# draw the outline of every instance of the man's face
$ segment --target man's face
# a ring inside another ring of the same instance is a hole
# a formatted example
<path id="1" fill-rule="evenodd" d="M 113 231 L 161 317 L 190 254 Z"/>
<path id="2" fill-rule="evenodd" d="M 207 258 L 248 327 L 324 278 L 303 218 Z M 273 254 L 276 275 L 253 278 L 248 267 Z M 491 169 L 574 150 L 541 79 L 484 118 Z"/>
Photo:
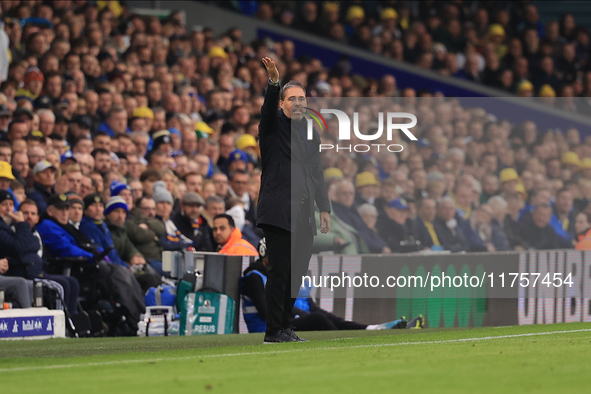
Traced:
<path id="1" fill-rule="evenodd" d="M 456 212 L 455 207 L 453 203 L 449 201 L 444 201 L 440 203 L 440 204 L 437 208 L 437 216 L 441 219 L 447 222 L 447 221 L 452 219 L 455 215 Z"/>
<path id="2" fill-rule="evenodd" d="M 220 152 L 220 156 L 227 159 L 234 148 L 234 140 L 231 136 L 227 135 L 224 135 L 220 137 L 219 142 Z"/>
<path id="3" fill-rule="evenodd" d="M 568 213 L 571 209 L 573 205 L 573 196 L 571 192 L 569 191 L 563 191 L 557 196 L 556 201 L 556 209 L 564 213 Z"/>
<path id="4" fill-rule="evenodd" d="M 103 203 L 99 202 L 97 202 L 90 205 L 90 206 L 86 208 L 85 213 L 87 216 L 93 220 L 102 220 L 103 217 L 104 207 Z"/>
<path id="5" fill-rule="evenodd" d="M 212 176 L 212 180 L 215 186 L 217 196 L 224 197 L 227 195 L 228 189 L 228 179 L 226 175 L 224 174 L 216 174 Z"/>
<path id="6" fill-rule="evenodd" d="M 401 210 L 394 208 L 389 207 L 385 207 L 386 214 L 387 214 L 389 218 L 397 223 L 402 225 L 405 223 L 408 216 L 408 210 Z"/>
<path id="7" fill-rule="evenodd" d="M 337 193 L 337 202 L 347 207 L 351 207 L 353 205 L 355 198 L 355 192 L 353 186 L 349 184 L 344 184 L 338 186 Z"/>
<path id="8" fill-rule="evenodd" d="M 28 174 L 30 168 L 29 167 L 29 160 L 26 154 L 20 153 L 16 153 L 13 158 L 12 163 L 13 168 L 14 168 L 20 172 L 21 176 L 26 177 Z"/>
<path id="9" fill-rule="evenodd" d="M 28 133 L 29 132 L 29 128 L 26 123 L 18 123 L 14 125 L 13 125 L 10 130 L 8 134 L 9 139 L 12 141 L 19 139 L 24 139 Z"/>
<path id="10" fill-rule="evenodd" d="M 130 209 L 133 205 L 133 195 L 131 190 L 127 189 L 123 189 L 119 194 L 119 196 L 123 198 L 127 204 Z"/>
<path id="11" fill-rule="evenodd" d="M 214 238 L 216 242 L 220 245 L 226 244 L 234 228 L 230 226 L 229 222 L 227 218 L 219 218 L 214 220 L 212 229 Z"/>
<path id="12" fill-rule="evenodd" d="M 7 147 L 0 147 L 0 161 L 4 161 L 8 163 L 11 163 L 11 155 L 12 153 L 11 148 Z"/>
<path id="13" fill-rule="evenodd" d="M 82 139 L 77 143 L 73 150 L 73 153 L 80 153 L 89 154 L 92 152 L 93 148 L 93 142 L 89 139 Z"/>
<path id="14" fill-rule="evenodd" d="M 208 214 L 210 217 L 214 217 L 225 212 L 225 204 L 222 202 L 212 202 L 207 206 L 206 210 Z"/>
<path id="15" fill-rule="evenodd" d="M 166 201 L 161 201 L 157 203 L 156 204 L 155 215 L 157 215 L 163 218 L 169 218 L 172 211 L 172 204 Z"/>
<path id="16" fill-rule="evenodd" d="M 0 190 L 8 190 L 8 189 L 10 185 L 11 180 L 7 178 L 1 177 L 0 178 Z"/>
<path id="17" fill-rule="evenodd" d="M 374 197 L 374 198 L 378 196 L 379 194 L 379 187 L 375 185 L 368 185 L 358 188 L 360 195 L 369 200 L 370 198 Z"/>
<path id="18" fill-rule="evenodd" d="M 73 205 L 72 203 L 68 211 L 68 216 L 69 220 L 75 223 L 77 223 L 81 221 L 83 214 L 83 209 L 82 205 L 78 203 L 74 203 Z"/>
<path id="19" fill-rule="evenodd" d="M 19 209 L 23 214 L 24 219 L 30 226 L 32 229 L 39 221 L 38 209 L 36 205 L 32 204 L 26 204 L 20 206 Z"/>
<path id="20" fill-rule="evenodd" d="M 55 183 L 55 170 L 52 168 L 48 168 L 40 172 L 35 175 L 35 180 L 41 184 L 46 187 L 50 187 L 54 185 Z"/>
<path id="21" fill-rule="evenodd" d="M 77 171 L 78 172 L 71 172 L 66 174 L 67 180 L 68 178 L 69 191 L 73 191 L 77 194 L 79 194 L 83 177 L 84 177 L 81 172 Z"/>
<path id="22" fill-rule="evenodd" d="M 29 164 L 31 168 L 36 164 L 41 161 L 45 160 L 45 152 L 39 147 L 34 147 L 30 149 L 29 148 L 28 154 Z"/>
<path id="23" fill-rule="evenodd" d="M 143 199 L 139 207 L 140 210 L 143 215 L 152 218 L 156 216 L 156 204 L 154 200 L 152 199 Z"/>
<path id="24" fill-rule="evenodd" d="M 8 128 L 8 126 L 10 118 L 9 116 L 0 116 L 0 130 L 6 131 Z"/>
<path id="25" fill-rule="evenodd" d="M 49 206 L 47 210 L 48 215 L 53 218 L 57 220 L 60 224 L 64 225 L 68 224 L 69 216 L 69 207 L 66 207 L 58 208 L 54 206 Z"/>
<path id="26" fill-rule="evenodd" d="M 108 120 L 109 125 L 116 134 L 122 134 L 126 132 L 127 126 L 127 114 L 124 110 L 119 112 L 114 112 Z"/>
<path id="27" fill-rule="evenodd" d="M 432 222 L 435 218 L 436 210 L 436 204 L 434 200 L 428 199 L 423 201 L 422 205 L 418 212 L 420 217 L 424 220 L 428 222 Z"/>
<path id="28" fill-rule="evenodd" d="M 139 137 L 138 137 L 132 142 L 135 146 L 135 153 L 139 156 L 144 157 L 146 153 L 149 141 L 147 138 Z"/>
<path id="29" fill-rule="evenodd" d="M 192 220 L 194 220 L 198 219 L 201 214 L 202 208 L 203 207 L 199 204 L 182 204 L 181 207 L 185 215 L 188 217 Z"/>
<path id="30" fill-rule="evenodd" d="M 7 199 L 0 203 L 0 217 L 4 218 L 8 217 L 9 213 L 14 211 L 14 203 L 12 199 Z"/>
<path id="31" fill-rule="evenodd" d="M 230 184 L 235 193 L 239 196 L 241 196 L 246 192 L 247 186 L 249 179 L 249 175 L 247 174 L 237 174 L 239 173 L 235 174 L 230 182 Z"/>
<path id="32" fill-rule="evenodd" d="M 79 195 L 83 198 L 90 194 L 94 192 L 92 184 L 92 179 L 87 176 L 83 176 L 80 182 L 80 191 Z"/>
<path id="33" fill-rule="evenodd" d="M 113 224 L 117 226 L 121 227 L 124 225 L 127 215 L 125 209 L 121 208 L 117 208 L 110 212 L 107 216 L 108 220 Z"/>
<path id="34" fill-rule="evenodd" d="M 457 190 L 456 197 L 456 199 L 459 205 L 463 207 L 468 207 L 471 205 L 472 201 L 472 195 L 471 190 L 465 187 L 462 187 Z"/>
<path id="35" fill-rule="evenodd" d="M 551 218 L 552 212 L 551 208 L 549 207 L 536 207 L 532 215 L 532 219 L 533 219 L 535 225 L 539 228 L 543 228 L 549 224 Z"/>
<path id="36" fill-rule="evenodd" d="M 111 168 L 111 160 L 110 155 L 104 154 L 97 154 L 95 158 L 95 169 L 103 173 L 109 172 Z"/>
<path id="37" fill-rule="evenodd" d="M 148 166 L 150 170 L 151 169 L 158 170 L 165 167 L 166 165 L 166 159 L 168 159 L 164 156 L 157 155 L 153 155 L 150 160 L 150 162 Z"/>
<path id="38" fill-rule="evenodd" d="M 95 149 L 98 148 L 102 148 L 108 151 L 111 151 L 111 139 L 109 136 L 103 135 L 98 135 L 100 136 L 96 136 L 93 142 L 93 146 Z"/>
<path id="39" fill-rule="evenodd" d="M 193 175 L 186 178 L 186 182 L 187 192 L 195 192 L 199 194 L 201 193 L 203 181 L 202 177 L 198 175 Z"/>
<path id="40" fill-rule="evenodd" d="M 307 105 L 307 101 L 303 89 L 297 87 L 293 87 L 286 90 L 284 100 L 280 100 L 280 106 L 283 110 L 284 114 L 289 118 L 297 120 L 302 119 L 305 109 Z"/>

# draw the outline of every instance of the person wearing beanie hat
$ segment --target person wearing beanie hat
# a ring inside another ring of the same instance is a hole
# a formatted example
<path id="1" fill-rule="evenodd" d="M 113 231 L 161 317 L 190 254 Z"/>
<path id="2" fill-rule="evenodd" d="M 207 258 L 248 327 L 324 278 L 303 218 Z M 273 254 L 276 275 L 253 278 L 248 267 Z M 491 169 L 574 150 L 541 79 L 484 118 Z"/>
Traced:
<path id="1" fill-rule="evenodd" d="M 248 169 L 247 165 L 249 161 L 248 156 L 245 152 L 239 149 L 235 149 L 237 150 L 232 151 L 227 159 L 227 163 L 228 173 L 232 173 L 237 170 L 246 170 Z"/>
<path id="2" fill-rule="evenodd" d="M 122 209 L 127 213 L 125 214 L 129 213 L 128 205 L 127 204 L 123 198 L 119 196 L 112 196 L 108 201 L 105 207 L 104 215 L 107 216 L 112 212 L 117 209 Z"/>
<path id="3" fill-rule="evenodd" d="M 171 142 L 170 132 L 167 130 L 161 130 L 156 132 L 152 136 L 153 143 L 152 146 L 152 151 L 160 151 L 168 156 L 172 148 Z"/>
<path id="4" fill-rule="evenodd" d="M 84 199 L 85 208 L 83 217 L 80 224 L 80 231 L 87 235 L 91 239 L 92 243 L 99 245 L 105 250 L 109 250 L 107 256 L 111 263 L 119 265 L 128 268 L 127 263 L 123 261 L 115 249 L 111 233 L 107 225 L 104 221 L 104 203 L 99 193 L 88 194 Z"/>
<path id="5" fill-rule="evenodd" d="M 153 186 L 153 198 L 155 202 L 156 206 L 156 216 L 160 217 L 164 221 L 170 218 L 170 217 L 174 203 L 174 199 L 171 193 L 167 189 L 166 184 L 162 181 L 156 181 Z"/>
<path id="6" fill-rule="evenodd" d="M 156 272 L 146 261 L 144 257 L 135 246 L 129 237 L 126 228 L 126 220 L 128 216 L 128 209 L 124 200 L 118 196 L 110 198 L 105 207 L 105 211 L 106 223 L 111 234 L 113 241 L 114 248 L 123 261 L 128 262 L 144 292 L 151 287 L 155 287 L 161 284 L 161 275 Z"/>
<path id="7" fill-rule="evenodd" d="M 130 186 L 117 180 L 112 180 L 110 187 L 110 197 L 118 196 L 123 198 L 127 205 L 128 209 L 133 209 L 133 197 Z"/>

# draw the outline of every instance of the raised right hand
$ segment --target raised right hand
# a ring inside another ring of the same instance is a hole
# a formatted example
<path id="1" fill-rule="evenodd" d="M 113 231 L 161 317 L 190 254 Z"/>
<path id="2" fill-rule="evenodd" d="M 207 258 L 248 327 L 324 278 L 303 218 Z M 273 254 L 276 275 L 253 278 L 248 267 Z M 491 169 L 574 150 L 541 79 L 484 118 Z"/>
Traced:
<path id="1" fill-rule="evenodd" d="M 277 82 L 279 79 L 279 73 L 274 61 L 269 57 L 265 57 L 261 59 L 266 68 L 270 79 L 274 82 Z"/>

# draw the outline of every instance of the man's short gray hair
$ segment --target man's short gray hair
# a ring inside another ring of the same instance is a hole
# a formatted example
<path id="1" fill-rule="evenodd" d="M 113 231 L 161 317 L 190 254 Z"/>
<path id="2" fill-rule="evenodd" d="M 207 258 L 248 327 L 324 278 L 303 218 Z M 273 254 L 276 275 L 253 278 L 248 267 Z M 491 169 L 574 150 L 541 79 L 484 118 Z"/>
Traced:
<path id="1" fill-rule="evenodd" d="M 378 213 L 376 208 L 372 205 L 367 203 L 364 203 L 358 207 L 358 213 L 362 216 L 366 214 L 369 214 L 377 217 Z"/>
<path id="2" fill-rule="evenodd" d="M 300 88 L 304 91 L 304 97 L 306 94 L 306 90 L 304 86 L 300 82 L 295 80 L 292 80 L 287 83 L 281 88 L 281 100 L 285 100 L 285 93 L 287 89 L 295 87 Z"/>

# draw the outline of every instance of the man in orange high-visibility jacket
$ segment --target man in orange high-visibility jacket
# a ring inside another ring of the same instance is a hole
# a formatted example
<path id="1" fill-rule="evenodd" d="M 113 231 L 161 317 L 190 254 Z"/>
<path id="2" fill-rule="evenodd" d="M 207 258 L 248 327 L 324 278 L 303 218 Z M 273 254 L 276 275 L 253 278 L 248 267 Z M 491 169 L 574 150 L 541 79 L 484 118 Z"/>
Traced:
<path id="1" fill-rule="evenodd" d="M 213 222 L 213 235 L 215 240 L 221 248 L 219 251 L 220 254 L 235 255 L 243 256 L 247 255 L 258 256 L 258 253 L 255 247 L 247 241 L 242 238 L 242 234 L 239 228 L 236 228 L 233 218 L 227 214 L 220 214 L 215 216 Z"/>

